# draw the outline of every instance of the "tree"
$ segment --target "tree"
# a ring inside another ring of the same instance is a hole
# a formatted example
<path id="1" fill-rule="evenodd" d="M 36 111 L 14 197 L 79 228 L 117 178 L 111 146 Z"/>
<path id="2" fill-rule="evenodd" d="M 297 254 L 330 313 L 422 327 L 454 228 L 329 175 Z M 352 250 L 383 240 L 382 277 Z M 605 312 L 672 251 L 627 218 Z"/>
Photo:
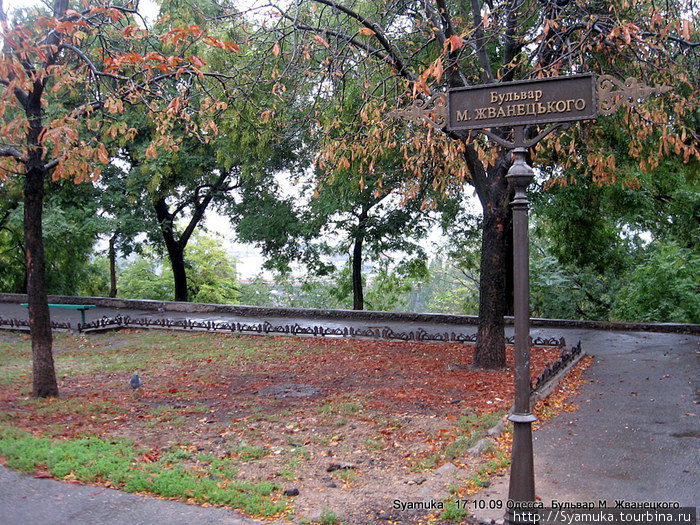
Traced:
<path id="1" fill-rule="evenodd" d="M 157 257 L 147 251 L 142 254 L 138 254 L 124 265 L 120 272 L 120 296 L 127 298 L 161 300 L 170 300 L 173 293 L 173 285 L 172 270 L 161 262 Z"/>
<path id="2" fill-rule="evenodd" d="M 185 136 L 177 152 L 166 152 L 153 159 L 148 159 L 139 144 L 130 144 L 124 149 L 128 183 L 137 201 L 144 203 L 145 207 L 141 209 L 141 223 L 153 244 L 164 247 L 170 261 L 174 283 L 174 301 L 189 301 L 185 254 L 186 248 L 211 205 L 220 205 L 233 197 L 230 192 L 239 186 L 240 165 L 229 166 L 218 162 L 216 148 L 212 142 L 202 143 L 193 136 Z"/>
<path id="3" fill-rule="evenodd" d="M 148 232 L 151 227 L 142 211 L 148 208 L 148 202 L 144 201 L 142 188 L 138 187 L 139 182 L 128 179 L 128 173 L 123 163 L 112 162 L 104 168 L 101 178 L 97 183 L 99 190 L 97 196 L 100 217 L 105 224 L 104 232 L 107 236 L 108 241 L 107 258 L 108 262 L 109 288 L 107 293 L 108 297 L 117 297 L 118 291 L 117 260 L 119 256 L 126 257 L 135 252 L 142 253 L 142 243 L 136 241 L 140 233 Z"/>
<path id="4" fill-rule="evenodd" d="M 323 128 L 317 104 L 312 104 L 310 116 L 329 138 L 322 158 L 340 170 L 349 158 L 360 164 L 358 174 L 372 173 L 377 152 L 398 146 L 405 170 L 417 184 L 422 179 L 424 166 L 439 156 L 441 164 L 431 171 L 436 187 L 444 190 L 467 182 L 474 187 L 482 207 L 479 340 L 475 355 L 476 365 L 489 368 L 505 366 L 504 315 L 508 309 L 507 273 L 511 226 L 510 193 L 505 175 L 511 162 L 508 153 L 469 133 L 441 132 L 410 124 L 390 122 L 386 114 L 409 99 L 419 99 L 430 105 L 432 96 L 451 88 L 590 71 L 641 78 L 650 83 L 672 83 L 680 88 L 665 103 L 629 109 L 616 118 L 618 126 L 635 137 L 631 146 L 640 165 L 649 166 L 658 155 L 678 153 L 686 160 L 698 155 L 696 132 L 682 117 L 695 107 L 697 96 L 697 29 L 692 26 L 693 3 L 675 2 L 661 6 L 642 1 L 593 2 L 489 1 L 456 2 L 417 0 L 408 2 L 311 0 L 289 6 L 278 4 L 279 20 L 273 34 L 277 40 L 274 54 L 300 66 L 315 82 L 325 101 L 342 100 L 351 84 L 359 87 L 364 105 L 346 121 L 332 120 Z M 565 155 L 568 162 L 586 166 L 600 181 L 613 175 L 609 156 L 595 147 L 596 124 L 589 124 L 540 144 L 538 162 L 561 164 Z M 505 138 L 512 132 L 508 129 L 491 130 Z M 644 143 L 650 141 L 663 147 L 648 149 Z M 559 153 L 559 160 L 546 155 L 549 150 Z"/>
<path id="5" fill-rule="evenodd" d="M 700 323 L 700 272 L 700 256 L 697 251 L 670 244 L 665 245 L 654 243 L 647 248 L 642 260 L 623 277 L 623 284 L 616 297 L 614 317 L 620 320 L 632 320 L 646 322 L 661 322 Z"/>
<path id="6" fill-rule="evenodd" d="M 200 234 L 195 236 L 186 258 L 187 264 L 190 269 L 188 283 L 189 293 L 193 301 L 206 303 L 225 304 L 231 304 L 236 302 L 240 296 L 239 285 L 237 280 L 235 264 L 231 256 L 227 254 L 220 240 L 216 237 Z"/>
<path id="7" fill-rule="evenodd" d="M 52 338 L 46 291 L 42 214 L 47 179 L 72 179 L 77 183 L 99 177 L 101 165 L 110 161 L 105 142 L 129 140 L 135 132 L 115 117 L 128 105 L 142 104 L 146 114 L 158 121 L 158 133 L 151 144 L 152 150 L 177 148 L 176 140 L 167 135 L 174 122 L 186 120 L 191 112 L 187 102 L 193 93 L 206 94 L 206 85 L 213 76 L 202 60 L 187 51 L 197 40 L 228 51 L 235 51 L 240 46 L 207 35 L 198 27 L 172 28 L 160 35 L 147 30 L 132 7 L 102 3 L 70 10 L 68 0 L 54 0 L 51 13 L 35 11 L 9 19 L 1 2 L 0 7 L 3 47 L 0 69 L 3 119 L 1 127 L 0 170 L 4 179 L 16 176 L 23 180 L 24 232 L 27 267 L 27 286 L 33 357 L 33 395 L 40 397 L 58 396 L 58 390 L 52 353 Z M 203 96 L 199 111 L 211 116 L 219 110 L 218 103 Z M 157 86 L 170 82 L 186 88 L 171 98 Z"/>
<path id="8" fill-rule="evenodd" d="M 353 304 L 353 310 L 364 310 L 365 301 L 362 268 L 366 259 L 378 261 L 392 252 L 402 253 L 401 258 L 414 257 L 400 263 L 402 267 L 424 268 L 425 253 L 417 241 L 427 234 L 428 225 L 427 214 L 421 207 L 423 201 L 421 193 L 412 199 L 402 199 L 400 195 L 404 177 L 403 173 L 379 168 L 376 174 L 365 176 L 363 181 L 358 184 L 357 179 L 340 172 L 324 179 L 316 188 L 314 197 L 310 203 L 311 212 L 323 226 L 321 231 L 324 236 L 343 234 L 346 238 L 341 240 L 341 251 L 350 253 L 350 261 Z M 380 177 L 382 181 L 381 189 L 374 184 Z M 385 162 L 383 168 L 389 167 Z M 350 250 L 344 250 L 349 245 Z"/>
<path id="9" fill-rule="evenodd" d="M 188 269 L 188 278 L 187 282 L 188 294 L 193 301 L 218 304 L 233 304 L 240 296 L 235 267 L 218 238 L 198 233 L 190 244 L 185 255 L 185 264 Z M 163 261 L 153 250 L 145 249 L 142 254 L 124 262 L 121 269 L 121 297 L 140 299 L 169 300 L 172 296 L 174 287 L 173 272 L 168 260 Z"/>
<path id="10" fill-rule="evenodd" d="M 207 99 L 225 99 L 220 104 L 221 111 L 215 123 L 210 120 L 200 121 L 198 106 L 207 100 L 191 97 L 187 104 L 192 112 L 187 120 L 171 123 L 168 132 L 171 137 L 178 137 L 178 147 L 154 156 L 151 147 L 153 136 L 161 133 L 156 126 L 137 112 L 129 112 L 124 116 L 139 132 L 138 136 L 124 145 L 118 153 L 124 165 L 123 181 L 116 180 L 118 186 L 127 186 L 134 201 L 143 203 L 141 223 L 151 245 L 167 253 L 174 278 L 174 297 L 176 301 L 190 301 L 185 254 L 188 244 L 201 226 L 205 214 L 212 209 L 229 214 L 235 224 L 237 196 L 244 184 L 251 188 L 247 196 L 257 205 L 257 187 L 274 185 L 273 174 L 282 169 L 293 171 L 298 160 L 299 136 L 281 133 L 278 121 L 260 117 L 259 108 L 272 106 L 275 98 L 272 88 L 275 82 L 259 71 L 257 50 L 252 46 L 234 55 L 209 52 L 200 44 L 190 49 L 217 66 L 218 70 L 235 72 L 235 100 L 226 102 L 225 86 L 209 86 Z M 245 24 L 222 25 L 216 22 L 221 14 L 221 7 L 210 1 L 187 2 L 170 1 L 162 4 L 160 10 L 161 21 L 157 24 L 189 26 L 194 23 L 228 40 L 246 40 Z M 169 86 L 173 97 L 177 96 L 181 86 L 174 84 Z M 256 21 L 247 21 L 254 26 Z"/>
<path id="11" fill-rule="evenodd" d="M 533 306 L 537 315 L 609 320 L 625 312 L 626 320 L 649 320 L 649 313 L 654 311 L 656 320 L 671 321 L 689 318 L 679 307 L 672 318 L 673 308 L 653 308 L 650 300 L 648 312 L 642 307 L 625 307 L 631 300 L 630 291 L 636 286 L 641 289 L 654 288 L 651 283 L 635 282 L 645 276 L 658 280 L 667 254 L 678 253 L 679 260 L 694 261 L 699 248 L 697 240 L 700 233 L 700 195 L 698 191 L 700 168 L 700 160 L 671 157 L 659 159 L 657 167 L 643 171 L 629 152 L 633 139 L 621 132 L 613 121 L 600 124 L 597 139 L 614 160 L 617 182 L 602 184 L 592 174 L 572 166 L 535 196 L 535 210 L 534 233 L 536 250 L 534 255 Z M 679 277 L 678 282 L 669 285 L 669 297 L 693 293 L 692 281 Z M 686 119 L 697 122 L 700 115 L 697 111 L 687 115 Z M 670 267 L 666 266 L 666 276 L 674 275 Z M 645 268 L 658 262 L 659 268 Z M 567 290 L 557 294 L 557 289 Z"/>

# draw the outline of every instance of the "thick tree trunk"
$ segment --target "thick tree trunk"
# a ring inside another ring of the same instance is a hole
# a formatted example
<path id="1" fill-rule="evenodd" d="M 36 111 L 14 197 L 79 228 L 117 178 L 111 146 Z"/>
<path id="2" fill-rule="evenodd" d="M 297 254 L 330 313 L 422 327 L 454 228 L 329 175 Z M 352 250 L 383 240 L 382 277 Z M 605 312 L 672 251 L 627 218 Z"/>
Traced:
<path id="1" fill-rule="evenodd" d="M 42 222 L 44 191 L 44 172 L 38 168 L 29 169 L 25 177 L 24 190 L 24 228 L 27 269 L 27 289 L 29 308 L 29 319 L 32 341 L 33 365 L 33 397 L 58 397 L 58 389 L 52 352 L 52 332 L 45 283 L 45 269 Z"/>
<path id="2" fill-rule="evenodd" d="M 190 299 L 188 297 L 187 278 L 184 257 L 184 250 L 180 246 L 178 242 L 172 245 L 166 243 L 173 273 L 174 283 L 174 300 L 186 302 Z"/>
<path id="3" fill-rule="evenodd" d="M 505 332 L 504 318 L 512 301 L 512 291 L 508 291 L 507 282 L 513 278 L 507 278 L 507 270 L 512 267 L 512 261 L 508 261 L 509 247 L 508 235 L 512 235 L 511 217 L 509 207 L 509 198 L 510 194 L 506 178 L 506 165 L 498 162 L 489 175 L 486 188 L 479 192 L 483 208 L 483 228 L 482 232 L 479 317 L 478 339 L 474 356 L 474 366 L 492 369 L 505 367 Z"/>
<path id="4" fill-rule="evenodd" d="M 362 253 L 364 237 L 364 231 L 359 230 L 355 238 L 353 249 L 352 264 L 353 305 L 353 310 L 364 310 L 363 282 L 362 281 Z"/>
<path id="5" fill-rule="evenodd" d="M 114 299 L 117 295 L 117 287 L 116 264 L 116 251 L 115 246 L 116 238 L 116 234 L 110 238 L 109 245 L 109 250 L 108 255 L 109 259 L 110 281 L 110 288 L 109 297 Z"/>
<path id="6" fill-rule="evenodd" d="M 164 197 L 155 202 L 154 206 L 171 264 L 174 281 L 174 301 L 188 302 L 188 298 L 187 279 L 184 258 L 184 251 L 186 244 L 186 240 L 176 241 L 173 220 L 173 216 L 169 211 Z"/>

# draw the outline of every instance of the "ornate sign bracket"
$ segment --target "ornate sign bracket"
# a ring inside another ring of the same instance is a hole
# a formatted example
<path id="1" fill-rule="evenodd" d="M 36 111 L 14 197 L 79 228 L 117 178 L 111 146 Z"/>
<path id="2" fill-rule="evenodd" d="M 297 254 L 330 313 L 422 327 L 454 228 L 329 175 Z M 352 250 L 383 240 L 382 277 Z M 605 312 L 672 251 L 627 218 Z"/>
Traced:
<path id="1" fill-rule="evenodd" d="M 436 93 L 428 99 L 420 98 L 415 99 L 413 103 L 405 109 L 397 109 L 389 112 L 388 116 L 394 118 L 402 118 L 417 123 L 421 123 L 425 122 L 438 129 L 444 129 L 447 124 L 447 103 L 448 95 L 445 93 Z"/>
<path id="2" fill-rule="evenodd" d="M 547 127 L 537 135 L 531 139 L 525 139 L 525 126 L 518 126 L 513 128 L 514 140 L 509 140 L 494 133 L 488 129 L 480 129 L 472 130 L 472 133 L 481 133 L 487 136 L 495 142 L 507 149 L 529 148 L 532 147 L 547 136 L 558 129 L 565 129 L 569 127 L 570 123 L 566 122 L 564 123 L 555 123 Z"/>
<path id="3" fill-rule="evenodd" d="M 639 82 L 636 78 L 632 77 L 627 78 L 624 82 L 610 75 L 602 75 L 597 78 L 598 115 L 609 115 L 613 113 L 623 104 L 634 107 L 638 106 L 643 100 L 654 94 L 663 94 L 673 89 L 669 86 L 648 86 Z"/>

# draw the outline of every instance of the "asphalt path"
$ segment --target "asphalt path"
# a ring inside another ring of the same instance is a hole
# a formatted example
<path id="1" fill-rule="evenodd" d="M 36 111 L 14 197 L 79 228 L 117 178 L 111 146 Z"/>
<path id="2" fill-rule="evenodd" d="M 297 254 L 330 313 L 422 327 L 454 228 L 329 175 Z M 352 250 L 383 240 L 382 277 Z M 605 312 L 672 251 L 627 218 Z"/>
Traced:
<path id="1" fill-rule="evenodd" d="M 562 414 L 547 422 L 534 436 L 536 493 L 545 503 L 607 500 L 612 507 L 617 499 L 632 502 L 678 502 L 683 506 L 697 506 L 700 499 L 700 418 L 700 337 L 693 335 L 635 332 L 612 332 L 576 329 L 533 329 L 532 336 L 565 337 L 569 345 L 581 340 L 585 352 L 594 356 L 594 363 L 584 375 L 589 381 L 574 400 L 580 407 L 576 412 Z M 243 525 L 253 523 L 226 509 L 204 508 L 94 487 L 81 486 L 22 475 L 0 468 L 0 524 L 103 524 L 122 523 L 143 524 L 215 523 Z M 186 314 L 97 309 L 88 312 L 88 321 L 125 312 L 132 316 L 187 318 Z M 503 476 L 475 498 L 486 500 L 507 501 L 507 476 Z M 451 330 L 460 333 L 474 333 L 476 326 L 421 325 L 427 332 Z M 0 316 L 26 318 L 26 310 L 18 305 L 0 304 Z M 55 320 L 79 321 L 79 312 L 56 310 L 51 313 Z M 416 327 L 406 323 L 382 323 L 377 326 L 388 326 L 397 331 Z M 503 518 L 502 510 L 477 514 L 484 520 Z M 314 320 L 284 318 L 283 323 L 320 324 Z M 197 319 L 233 320 L 212 314 L 197 314 Z M 373 326 L 366 321 L 343 322 L 347 326 Z M 244 318 L 248 322 L 276 322 L 280 320 Z"/>

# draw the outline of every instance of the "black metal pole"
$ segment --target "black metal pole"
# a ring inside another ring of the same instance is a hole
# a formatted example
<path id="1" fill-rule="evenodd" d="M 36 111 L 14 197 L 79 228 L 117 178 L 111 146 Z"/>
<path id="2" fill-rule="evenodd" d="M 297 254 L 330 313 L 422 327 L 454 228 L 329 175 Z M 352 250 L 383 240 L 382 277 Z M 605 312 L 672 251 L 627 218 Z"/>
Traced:
<path id="1" fill-rule="evenodd" d="M 514 306 L 515 328 L 515 397 L 514 408 L 508 418 L 514 424 L 509 491 L 508 499 L 513 502 L 531 502 L 535 500 L 534 472 L 532 436 L 532 423 L 537 419 L 530 411 L 530 400 L 531 386 L 530 377 L 529 290 L 529 245 L 528 216 L 529 202 L 526 190 L 535 173 L 526 161 L 527 149 L 523 147 L 513 149 L 514 161 L 506 176 L 516 192 L 511 204 L 513 213 L 514 259 Z M 518 508 L 508 508 L 505 517 L 506 524 L 512 525 L 532 522 L 525 513 L 518 512 Z"/>

